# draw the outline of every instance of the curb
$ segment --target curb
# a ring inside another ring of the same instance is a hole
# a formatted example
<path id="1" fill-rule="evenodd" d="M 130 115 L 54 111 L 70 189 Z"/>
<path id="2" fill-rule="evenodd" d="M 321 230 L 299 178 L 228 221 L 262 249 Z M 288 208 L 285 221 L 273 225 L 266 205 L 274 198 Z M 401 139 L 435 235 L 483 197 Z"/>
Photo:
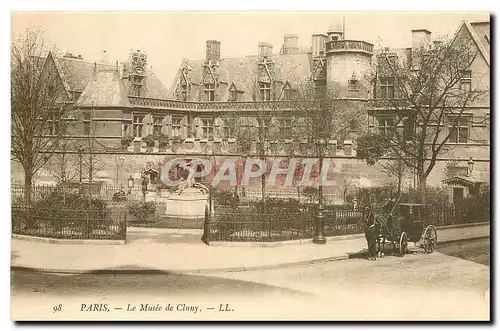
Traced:
<path id="1" fill-rule="evenodd" d="M 313 238 L 309 238 L 307 239 L 302 239 L 282 241 L 270 242 L 245 242 L 215 241 L 209 242 L 208 246 L 221 247 L 276 247 L 292 245 L 313 244 Z M 351 240 L 363 238 L 366 236 L 363 234 L 349 234 L 351 235 L 335 236 L 327 236 L 326 238 L 327 242 L 336 241 Z"/>
<path id="2" fill-rule="evenodd" d="M 300 261 L 270 265 L 257 266 L 241 267 L 218 268 L 196 269 L 174 270 L 144 269 L 107 269 L 85 270 L 59 269 L 40 268 L 20 266 L 16 266 L 14 265 L 10 267 L 11 271 L 24 271 L 45 273 L 58 274 L 92 274 L 96 275 L 123 274 L 191 274 L 207 274 L 231 272 L 253 271 L 279 269 L 296 266 L 308 265 L 313 264 L 336 261 L 345 260 L 350 258 L 350 254 L 343 254 L 341 255 L 311 260 Z"/>
<path id="3" fill-rule="evenodd" d="M 104 239 L 100 240 L 94 239 L 62 239 L 42 237 L 28 236 L 29 235 L 11 234 L 12 238 L 15 239 L 35 242 L 46 243 L 69 244 L 78 244 L 101 245 L 125 245 L 127 240 L 122 240 Z"/>

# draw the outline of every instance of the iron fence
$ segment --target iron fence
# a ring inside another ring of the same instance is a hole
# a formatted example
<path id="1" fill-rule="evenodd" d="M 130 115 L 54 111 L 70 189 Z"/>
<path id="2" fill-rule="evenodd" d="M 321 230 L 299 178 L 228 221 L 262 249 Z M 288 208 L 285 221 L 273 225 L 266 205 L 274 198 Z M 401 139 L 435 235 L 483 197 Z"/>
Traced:
<path id="1" fill-rule="evenodd" d="M 32 206 L 18 205 L 12 205 L 12 233 L 15 234 L 49 238 L 64 239 L 105 240 L 103 239 L 126 240 L 126 209 L 124 205 L 120 204 L 112 204 L 103 209 L 89 209 L 83 210 L 66 208 L 58 206 L 53 208 L 40 209 Z"/>
<path id="2" fill-rule="evenodd" d="M 264 210 L 257 204 L 239 203 L 238 205 L 216 206 L 210 211 L 207 207 L 205 219 L 203 240 L 207 243 L 220 241 L 237 242 L 271 242 L 313 238 L 315 231 L 317 211 L 317 204 L 310 204 L 298 203 L 289 207 L 285 204 L 268 207 Z M 412 219 L 427 225 L 439 226 L 482 222 L 488 222 L 490 218 L 489 208 L 483 208 L 467 206 L 456 206 L 445 204 L 425 207 L 419 219 Z M 363 233 L 362 212 L 341 206 L 326 206 L 323 212 L 324 218 L 324 236 L 336 236 Z"/>
<path id="3" fill-rule="evenodd" d="M 110 201 L 112 201 L 114 194 L 123 190 L 125 192 L 127 200 L 142 200 L 143 198 L 142 188 L 137 186 L 130 189 L 112 185 L 102 185 L 92 190 L 92 197 Z M 33 185 L 31 189 L 31 201 L 37 201 L 54 192 L 63 190 L 67 192 L 79 192 L 79 188 L 74 186 L 75 185 L 65 187 L 58 185 Z M 24 185 L 16 184 L 11 186 L 11 196 L 13 201 L 24 199 L 26 189 Z M 88 189 L 81 192 L 84 194 L 89 194 Z M 147 193 L 151 195 L 151 192 Z"/>
<path id="4" fill-rule="evenodd" d="M 236 207 L 215 207 L 211 213 L 207 208 L 204 227 L 204 240 L 207 244 L 212 241 L 251 242 L 271 242 L 292 240 L 309 239 L 314 236 L 317 211 L 317 206 L 313 204 L 301 204 L 300 208 L 296 208 L 289 210 L 285 208 L 276 208 L 269 212 L 262 212 L 255 206 L 241 204 Z M 325 235 L 333 236 L 357 233 L 363 232 L 360 223 L 361 213 L 357 211 L 338 208 L 326 208 L 324 212 Z"/>

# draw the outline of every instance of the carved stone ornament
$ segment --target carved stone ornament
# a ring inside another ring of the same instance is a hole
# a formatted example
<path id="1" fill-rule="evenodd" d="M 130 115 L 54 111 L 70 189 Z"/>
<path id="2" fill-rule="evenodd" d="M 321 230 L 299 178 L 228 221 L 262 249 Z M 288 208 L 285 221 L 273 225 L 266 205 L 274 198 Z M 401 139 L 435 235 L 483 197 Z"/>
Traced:
<path id="1" fill-rule="evenodd" d="M 147 56 L 145 53 L 141 53 L 140 50 L 138 50 L 132 54 L 132 66 L 135 74 L 139 75 L 143 75 L 145 72 L 146 65 L 147 61 Z"/>

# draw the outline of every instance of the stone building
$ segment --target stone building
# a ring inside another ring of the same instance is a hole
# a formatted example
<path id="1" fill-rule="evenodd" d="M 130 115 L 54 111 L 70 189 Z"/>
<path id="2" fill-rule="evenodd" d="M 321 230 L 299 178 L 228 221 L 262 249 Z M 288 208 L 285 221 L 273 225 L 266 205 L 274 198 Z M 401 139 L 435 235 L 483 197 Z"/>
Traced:
<path id="1" fill-rule="evenodd" d="M 438 157 L 438 161 L 427 179 L 430 185 L 437 185 L 452 174 L 463 176 L 472 177 L 472 182 L 489 182 L 490 171 L 489 167 L 490 157 L 490 22 L 469 23 L 464 21 L 459 26 L 452 39 L 453 45 L 465 41 L 470 42 L 470 51 L 476 55 L 466 73 L 457 83 L 455 87 L 462 91 L 479 91 L 478 96 L 466 104 L 459 117 L 451 111 L 446 113 L 443 123 L 444 129 L 439 136 L 438 142 L 450 133 L 450 137 Z M 432 33 L 424 28 L 411 31 L 412 46 L 408 48 L 384 50 L 380 55 L 385 61 L 386 57 L 399 61 L 403 66 L 418 63 L 417 56 L 425 56 L 420 50 L 432 51 L 439 41 L 433 41 Z M 368 110 L 370 130 L 384 134 L 396 127 L 401 127 L 402 131 L 411 132 L 415 127 L 414 121 L 399 120 L 394 108 L 394 103 L 384 102 L 376 103 Z M 377 79 L 374 88 L 374 100 L 398 99 L 398 90 L 395 86 L 396 80 L 390 72 L 382 73 L 381 65 L 377 64 Z M 468 164 L 474 162 L 473 168 Z M 458 126 L 453 125 L 458 120 Z M 419 70 L 412 67 L 411 70 Z"/>
<path id="2" fill-rule="evenodd" d="M 151 168 L 159 168 L 169 155 L 192 155 L 196 154 L 227 155 L 238 153 L 238 144 L 228 118 L 244 116 L 253 120 L 252 126 L 271 126 L 278 134 L 271 154 L 284 155 L 292 144 L 299 155 L 312 155 L 313 146 L 305 145 L 292 130 L 301 119 L 284 116 L 293 104 L 289 102 L 311 86 L 318 91 L 334 90 L 342 101 L 346 116 L 356 119 L 347 127 L 328 139 L 327 156 L 334 157 L 334 171 L 340 180 L 338 191 L 344 191 L 350 182 L 364 181 L 376 186 L 388 180 L 379 165 L 371 166 L 356 158 L 355 138 L 370 127 L 377 128 L 372 111 L 367 111 L 368 103 L 373 97 L 373 89 L 367 75 L 373 67 L 373 44 L 359 40 L 349 40 L 345 38 L 342 26 L 333 24 L 324 34 L 313 34 L 311 44 L 306 47 L 300 45 L 297 35 L 289 34 L 284 36 L 282 47 L 276 52 L 271 44 L 263 42 L 256 45 L 256 54 L 238 58 L 224 57 L 224 45 L 218 40 L 207 40 L 205 46 L 205 59 L 183 61 L 169 91 L 165 88 L 147 62 L 147 55 L 139 50 L 132 52 L 128 61 L 111 63 L 105 60 L 98 63 L 87 62 L 78 56 L 55 57 L 49 53 L 47 65 L 58 71 L 69 98 L 81 116 L 73 121 L 70 140 L 75 141 L 73 153 L 80 147 L 85 153 L 93 152 L 98 164 L 93 179 L 126 186 L 131 175 L 138 186 L 142 172 Z M 460 27 L 470 32 L 484 56 L 476 62 L 473 74 L 489 80 L 489 23 L 465 23 Z M 482 132 L 485 142 L 474 144 L 457 142 L 452 149 L 461 155 L 473 155 L 478 162 L 477 171 L 487 177 L 489 162 L 489 135 Z M 279 111 L 281 118 L 263 123 L 254 120 L 260 112 Z M 38 182 L 50 182 L 54 180 L 47 169 L 43 169 L 38 175 Z M 22 180 L 22 173 L 17 165 L 13 163 L 12 174 L 14 181 Z M 443 168 L 440 164 L 432 183 L 440 184 Z M 489 114 L 489 100 L 483 111 Z M 489 126 L 470 130 L 488 130 Z M 167 145 L 162 139 L 170 140 Z"/>

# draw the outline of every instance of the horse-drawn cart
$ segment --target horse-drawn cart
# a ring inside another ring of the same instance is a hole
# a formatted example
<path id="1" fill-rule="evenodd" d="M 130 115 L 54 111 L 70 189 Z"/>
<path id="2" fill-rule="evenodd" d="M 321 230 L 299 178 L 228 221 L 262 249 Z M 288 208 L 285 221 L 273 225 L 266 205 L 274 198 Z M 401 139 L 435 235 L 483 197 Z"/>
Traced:
<path id="1" fill-rule="evenodd" d="M 382 256 L 385 246 L 385 242 L 390 242 L 399 253 L 403 257 L 408 251 L 408 242 L 419 243 L 426 253 L 432 253 L 436 247 L 437 239 L 437 231 L 434 225 L 425 223 L 424 212 L 424 205 L 415 203 L 400 203 L 396 202 L 391 211 L 386 217 L 377 217 L 379 224 L 378 252 Z"/>

